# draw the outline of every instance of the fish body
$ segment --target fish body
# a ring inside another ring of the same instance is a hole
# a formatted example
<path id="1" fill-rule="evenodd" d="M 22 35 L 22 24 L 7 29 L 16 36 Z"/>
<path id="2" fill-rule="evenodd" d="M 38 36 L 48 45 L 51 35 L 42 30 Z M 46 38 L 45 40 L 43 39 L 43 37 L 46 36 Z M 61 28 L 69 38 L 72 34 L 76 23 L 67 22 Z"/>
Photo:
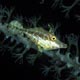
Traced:
<path id="1" fill-rule="evenodd" d="M 40 52 L 42 52 L 44 50 L 51 50 L 63 48 L 67 48 L 67 44 L 64 43 L 59 40 L 58 39 L 54 34 L 55 33 L 52 33 L 46 30 L 41 27 L 29 28 L 28 29 L 24 28 L 23 27 L 20 22 L 16 21 L 15 19 L 14 21 L 10 22 L 8 28 L 10 32 L 11 30 L 12 34 L 17 34 L 15 35 L 19 34 L 21 36 L 26 35 L 26 37 L 28 37 L 37 47 Z"/>

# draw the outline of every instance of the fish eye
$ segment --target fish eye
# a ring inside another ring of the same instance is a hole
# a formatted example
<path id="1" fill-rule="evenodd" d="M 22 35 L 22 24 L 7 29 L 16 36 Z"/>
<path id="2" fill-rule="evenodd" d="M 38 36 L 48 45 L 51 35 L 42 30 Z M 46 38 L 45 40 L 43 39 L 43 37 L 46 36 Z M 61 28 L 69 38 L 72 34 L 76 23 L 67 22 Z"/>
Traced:
<path id="1" fill-rule="evenodd" d="M 52 36 L 51 40 L 56 40 L 56 37 L 54 36 Z"/>

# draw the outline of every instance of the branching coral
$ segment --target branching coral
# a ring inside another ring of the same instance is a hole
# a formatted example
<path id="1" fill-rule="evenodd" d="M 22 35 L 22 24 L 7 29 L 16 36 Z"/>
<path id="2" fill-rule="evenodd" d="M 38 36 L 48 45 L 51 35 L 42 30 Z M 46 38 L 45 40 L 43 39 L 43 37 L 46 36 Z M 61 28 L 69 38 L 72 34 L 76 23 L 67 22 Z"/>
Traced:
<path id="1" fill-rule="evenodd" d="M 10 9 L 10 10 L 5 7 L 3 8 L 1 5 L 0 7 L 0 18 L 1 16 L 0 21 L 2 22 L 4 18 L 6 18 L 5 23 L 8 23 L 11 17 L 12 13 L 14 9 L 15 8 Z"/>
<path id="2" fill-rule="evenodd" d="M 59 8 L 64 9 L 60 11 L 63 13 L 65 13 L 65 18 L 69 18 L 70 17 L 70 13 L 73 8 L 77 5 L 79 5 L 80 1 L 80 0 L 74 0 L 74 2 L 69 6 L 68 6 L 64 4 L 64 0 L 54 0 L 53 4 L 51 6 L 52 10 L 53 9 L 58 6 Z M 67 4 L 68 4 L 68 3 L 67 2 Z"/>
<path id="3" fill-rule="evenodd" d="M 76 46 L 76 56 L 79 56 L 78 43 L 79 45 L 78 41 L 79 43 L 78 39 L 79 41 L 79 35 L 77 36 L 73 34 L 69 34 L 71 35 L 67 36 L 67 38 L 69 45 L 68 50 L 70 51 L 71 44 L 72 45 Z"/>
<path id="4" fill-rule="evenodd" d="M 79 3 L 80 0 L 76 0 L 71 4 L 73 5 L 67 6 L 63 5 L 63 2 L 61 6 L 64 10 L 61 12 L 66 12 L 65 17 L 69 17 L 69 14 L 72 8 L 78 3 Z"/>
<path id="5" fill-rule="evenodd" d="M 77 19 L 77 21 L 80 21 L 80 15 L 75 15 L 75 16 Z"/>

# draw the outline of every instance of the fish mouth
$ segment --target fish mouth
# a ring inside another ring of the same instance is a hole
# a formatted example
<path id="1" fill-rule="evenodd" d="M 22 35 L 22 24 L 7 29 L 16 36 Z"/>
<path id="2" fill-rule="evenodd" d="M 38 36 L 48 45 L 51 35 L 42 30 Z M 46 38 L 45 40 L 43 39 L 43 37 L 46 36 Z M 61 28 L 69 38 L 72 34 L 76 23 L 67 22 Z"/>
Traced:
<path id="1" fill-rule="evenodd" d="M 60 48 L 67 48 L 67 44 L 62 44 L 61 43 Z"/>

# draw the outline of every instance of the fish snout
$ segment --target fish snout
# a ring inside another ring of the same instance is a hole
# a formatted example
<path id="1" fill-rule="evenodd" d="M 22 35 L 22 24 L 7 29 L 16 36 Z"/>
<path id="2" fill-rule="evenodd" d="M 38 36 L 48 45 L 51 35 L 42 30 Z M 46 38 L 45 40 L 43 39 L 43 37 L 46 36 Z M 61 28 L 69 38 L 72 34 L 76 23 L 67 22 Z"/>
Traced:
<path id="1" fill-rule="evenodd" d="M 61 43 L 60 48 L 67 48 L 67 44 L 63 43 Z"/>

